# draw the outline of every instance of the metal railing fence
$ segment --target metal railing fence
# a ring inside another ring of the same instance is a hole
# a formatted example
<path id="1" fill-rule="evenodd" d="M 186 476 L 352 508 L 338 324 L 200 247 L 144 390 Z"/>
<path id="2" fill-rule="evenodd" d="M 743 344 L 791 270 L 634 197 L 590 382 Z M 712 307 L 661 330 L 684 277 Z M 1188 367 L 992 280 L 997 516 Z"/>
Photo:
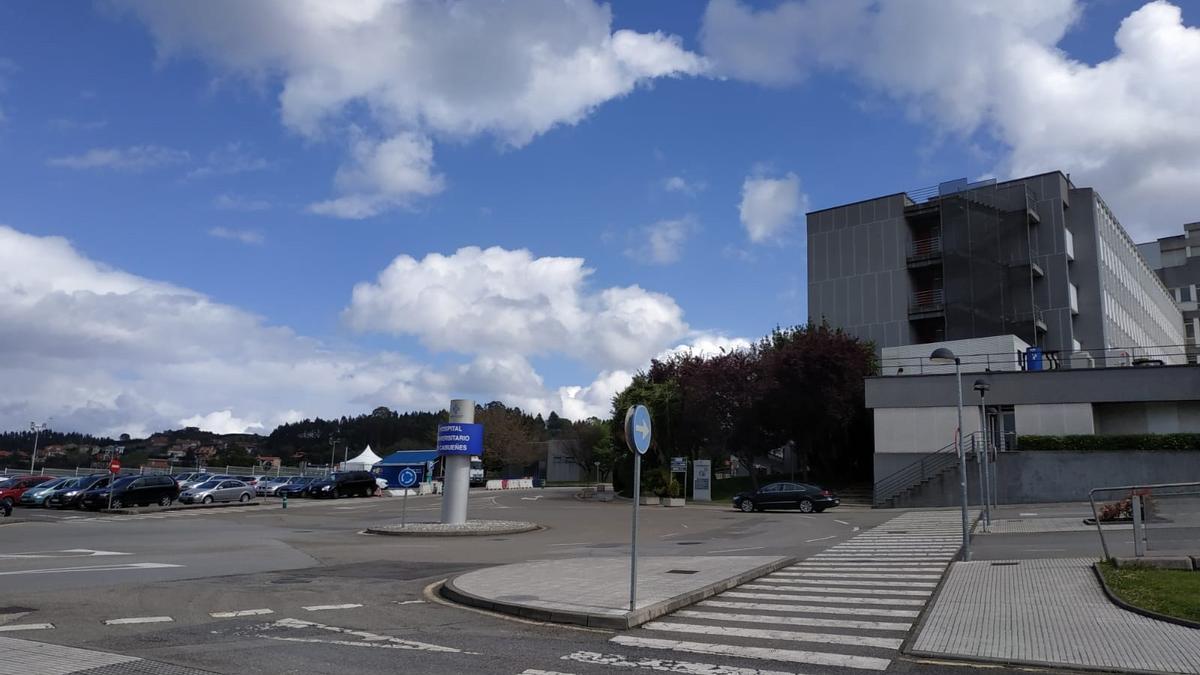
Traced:
<path id="1" fill-rule="evenodd" d="M 1110 560 L 1115 557 L 1145 557 L 1155 555 L 1193 555 L 1200 550 L 1200 482 L 1102 487 L 1091 489 L 1088 496 L 1105 560 Z"/>

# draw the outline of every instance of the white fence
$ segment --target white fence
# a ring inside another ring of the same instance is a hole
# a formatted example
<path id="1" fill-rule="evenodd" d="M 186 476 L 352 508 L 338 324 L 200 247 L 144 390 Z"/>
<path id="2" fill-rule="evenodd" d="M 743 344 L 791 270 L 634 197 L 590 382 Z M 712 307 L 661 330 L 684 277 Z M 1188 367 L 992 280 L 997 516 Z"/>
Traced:
<path id="1" fill-rule="evenodd" d="M 529 478 L 524 478 L 520 479 L 487 480 L 486 484 L 486 490 L 523 489 L 534 488 L 533 479 Z"/>

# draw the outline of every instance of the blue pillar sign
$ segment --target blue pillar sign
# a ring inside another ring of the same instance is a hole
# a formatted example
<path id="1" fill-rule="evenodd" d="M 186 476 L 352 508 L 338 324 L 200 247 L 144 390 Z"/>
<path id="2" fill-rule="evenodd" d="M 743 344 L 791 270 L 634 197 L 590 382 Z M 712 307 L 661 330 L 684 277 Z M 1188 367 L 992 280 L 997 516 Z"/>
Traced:
<path id="1" fill-rule="evenodd" d="M 479 456 L 483 454 L 483 428 L 482 424 L 450 423 L 439 425 L 437 439 L 437 451 L 440 456 L 463 455 Z"/>

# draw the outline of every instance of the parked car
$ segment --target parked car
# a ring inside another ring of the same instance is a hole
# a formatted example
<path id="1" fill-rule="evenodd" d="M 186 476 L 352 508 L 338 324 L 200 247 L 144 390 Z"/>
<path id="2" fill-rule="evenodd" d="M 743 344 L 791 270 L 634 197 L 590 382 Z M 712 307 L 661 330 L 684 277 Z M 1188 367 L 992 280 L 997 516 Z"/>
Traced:
<path id="1" fill-rule="evenodd" d="M 186 473 L 182 473 L 171 475 L 176 480 L 177 484 L 182 485 L 189 480 L 196 476 L 200 475 L 200 472 L 190 472 Z"/>
<path id="2" fill-rule="evenodd" d="M 374 476 L 368 471 L 349 471 L 331 474 L 322 480 L 316 481 L 308 487 L 308 495 L 317 498 L 338 498 L 350 496 L 356 496 L 365 497 L 374 495 L 377 488 Z"/>
<path id="3" fill-rule="evenodd" d="M 833 492 L 815 485 L 787 482 L 778 482 L 763 486 L 756 491 L 740 493 L 733 497 L 733 508 L 746 512 L 760 511 L 768 509 L 787 509 L 794 508 L 806 513 L 819 513 L 825 510 L 840 505 L 840 500 Z"/>
<path id="4" fill-rule="evenodd" d="M 21 506 L 30 507 L 44 507 L 47 499 L 54 490 L 75 479 L 71 478 L 57 478 L 31 487 L 24 491 L 18 502 Z"/>
<path id="5" fill-rule="evenodd" d="M 242 480 L 213 480 L 188 489 L 178 495 L 181 503 L 190 504 L 196 503 L 207 504 L 215 502 L 234 501 L 249 502 L 254 496 L 254 489 Z"/>
<path id="6" fill-rule="evenodd" d="M 169 505 L 179 496 L 179 487 L 170 475 L 139 475 L 119 478 L 106 488 L 87 490 L 80 501 L 83 508 L 94 510 L 106 508 L 122 508 L 135 505 L 144 506 L 155 503 L 164 507 Z"/>
<path id="7" fill-rule="evenodd" d="M 17 503 L 26 490 L 54 479 L 50 476 L 36 476 L 28 475 L 24 476 L 14 477 L 0 484 L 0 501 L 6 504 L 10 507 Z"/>
<path id="8" fill-rule="evenodd" d="M 92 489 L 99 489 L 107 486 L 111 479 L 110 474 L 93 474 L 74 479 L 73 484 L 65 484 L 51 493 L 46 500 L 46 507 L 51 508 L 79 508 L 83 494 Z"/>
<path id="9" fill-rule="evenodd" d="M 275 489 L 274 494 L 280 497 L 286 496 L 291 497 L 299 497 L 305 495 L 310 485 L 316 481 L 315 477 L 299 476 L 289 478 L 287 482 L 281 486 Z"/>
<path id="10" fill-rule="evenodd" d="M 290 477 L 279 476 L 265 478 L 259 481 L 255 485 L 255 491 L 258 496 L 274 496 L 277 490 L 288 482 Z"/>
<path id="11" fill-rule="evenodd" d="M 196 473 L 190 475 L 186 480 L 179 482 L 180 489 L 186 489 L 202 483 L 206 482 L 215 478 L 214 474 L 204 473 Z"/>

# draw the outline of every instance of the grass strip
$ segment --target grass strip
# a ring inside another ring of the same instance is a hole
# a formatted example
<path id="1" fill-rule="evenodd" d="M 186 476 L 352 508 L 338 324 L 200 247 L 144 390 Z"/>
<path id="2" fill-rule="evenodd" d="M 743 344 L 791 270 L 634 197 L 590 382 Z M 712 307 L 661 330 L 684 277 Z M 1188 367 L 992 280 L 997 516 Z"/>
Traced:
<path id="1" fill-rule="evenodd" d="M 1108 561 L 1099 563 L 1099 568 L 1112 592 L 1128 604 L 1161 614 L 1200 623 L 1200 572 L 1194 571 L 1161 569 L 1137 566 L 1117 568 Z"/>

